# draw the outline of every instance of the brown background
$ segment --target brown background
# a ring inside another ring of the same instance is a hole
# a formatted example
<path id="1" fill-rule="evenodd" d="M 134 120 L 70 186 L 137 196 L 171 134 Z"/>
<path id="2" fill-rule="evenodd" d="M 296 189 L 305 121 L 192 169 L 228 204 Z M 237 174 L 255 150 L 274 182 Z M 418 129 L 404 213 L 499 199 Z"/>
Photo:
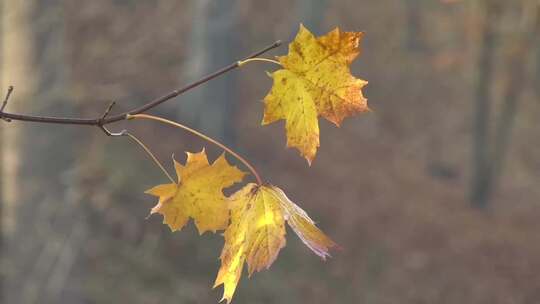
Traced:
<path id="1" fill-rule="evenodd" d="M 428 0 L 256 1 L 141 1 L 119 0 L 70 1 L 54 0 L 28 1 L 3 0 L 1 7 L 1 67 L 2 96 L 10 83 L 16 87 L 7 109 L 11 112 L 91 117 L 100 115 L 113 98 L 118 103 L 115 112 L 125 111 L 230 63 L 279 39 L 292 40 L 301 22 L 320 35 L 338 26 L 345 30 L 364 31 L 363 54 L 352 66 L 353 74 L 370 81 L 365 93 L 374 112 L 348 119 L 340 129 L 321 120 L 321 148 L 311 168 L 293 149 L 285 149 L 283 123 L 260 128 L 264 96 L 272 84 L 265 72 L 276 68 L 265 63 L 247 65 L 150 111 L 197 128 L 229 144 L 249 159 L 267 180 L 281 187 L 345 249 L 324 264 L 289 230 L 287 245 L 269 271 L 242 278 L 233 303 L 540 303 L 540 123 L 540 4 L 535 0 L 491 1 Z M 157 215 L 144 220 L 155 199 L 143 194 L 144 189 L 166 181 L 140 149 L 124 138 L 108 138 L 96 128 L 1 122 L 2 278 L 4 303 L 217 303 L 222 289 L 211 289 L 219 264 L 218 257 L 223 241 L 220 235 L 198 235 L 192 224 L 182 232 L 172 234 Z M 183 160 L 183 151 L 199 151 L 204 145 L 214 159 L 221 151 L 181 131 L 150 122 L 135 122 L 110 126 L 114 129 L 128 128 L 151 146 L 171 170 L 171 153 Z M 265 57 L 286 54 L 285 45 Z"/>

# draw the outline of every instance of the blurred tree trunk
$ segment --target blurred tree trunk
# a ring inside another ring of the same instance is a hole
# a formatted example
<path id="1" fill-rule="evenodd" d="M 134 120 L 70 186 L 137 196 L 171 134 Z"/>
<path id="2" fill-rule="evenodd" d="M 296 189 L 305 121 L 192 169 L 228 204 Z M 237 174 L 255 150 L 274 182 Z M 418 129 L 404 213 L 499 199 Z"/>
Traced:
<path id="1" fill-rule="evenodd" d="M 536 66 L 535 70 L 536 78 L 536 85 L 535 85 L 537 97 L 540 102 L 540 85 L 537 84 L 540 83 L 540 2 L 538 2 L 537 1 L 535 13 L 536 11 L 535 20 L 536 35 L 534 44 L 536 47 L 536 53 L 535 57 L 536 61 Z"/>
<path id="2" fill-rule="evenodd" d="M 2 82 L 1 89 L 2 101 L 10 85 L 14 85 L 16 89 L 5 110 L 14 112 L 24 107 L 34 91 L 35 82 L 32 71 L 32 57 L 31 52 L 33 48 L 30 24 L 33 3 L 25 1 L 17 1 L 10 3 L 3 0 L 1 10 L 1 20 L 2 24 L 0 37 L 2 50 L 1 59 L 0 77 Z M 1 184 L 2 202 L 2 231 L 4 237 L 10 237 L 16 229 L 16 206 L 19 201 L 20 188 L 19 183 L 19 171 L 21 143 L 22 124 L 1 122 L 2 141 L 0 146 L 2 158 Z"/>
<path id="3" fill-rule="evenodd" d="M 421 20 L 422 5 L 421 0 L 405 0 L 406 12 L 406 20 L 407 20 L 405 28 L 405 45 L 408 50 L 412 52 L 418 52 L 424 50 L 424 46 L 422 42 L 421 36 L 422 30 L 422 18 Z"/>
<path id="4" fill-rule="evenodd" d="M 9 85 L 16 86 L 15 94 L 11 97 L 11 102 L 6 109 L 14 111 L 22 107 L 23 100 L 27 100 L 33 90 L 33 76 L 31 72 L 31 57 L 28 50 L 32 49 L 29 24 L 31 9 L 31 4 L 25 1 L 16 1 L 12 3 L 3 0 L 0 4 L 0 45 L 1 49 L 0 58 L 0 87 L 2 102 Z M 0 225 L 2 242 L 0 271 L 1 275 L 2 292 L 0 300 L 4 303 L 13 303 L 8 296 L 6 282 L 13 277 L 16 270 L 11 261 L 7 245 L 9 240 L 13 238 L 13 234 L 16 229 L 16 211 L 17 205 L 20 201 L 19 172 L 22 125 L 17 123 L 9 123 L 0 121 L 0 132 L 1 136 L 0 149 L 0 161 L 2 165 L 0 173 L 0 202 L 2 211 Z"/>
<path id="5" fill-rule="evenodd" d="M 222 1 L 200 0 L 194 2 L 192 31 L 189 45 L 190 49 L 190 54 L 187 65 L 185 77 L 188 81 L 197 79 L 204 75 L 229 64 L 241 56 L 242 52 L 239 46 L 237 30 L 236 1 Z M 234 143 L 234 114 L 237 97 L 237 82 L 236 73 L 233 72 L 205 84 L 182 96 L 182 101 L 177 108 L 181 120 L 209 135 L 228 144 Z"/>
<path id="6" fill-rule="evenodd" d="M 494 137 L 493 155 L 491 161 L 491 170 L 489 187 L 494 188 L 501 174 L 506 154 L 509 148 L 512 131 L 515 124 L 517 114 L 519 109 L 522 92 L 526 89 L 528 72 L 527 68 L 529 61 L 533 59 L 535 42 L 539 41 L 540 30 L 538 26 L 538 18 L 536 8 L 540 3 L 525 2 L 522 11 L 523 15 L 520 19 L 524 21 L 521 30 L 518 34 L 517 41 L 513 43 L 507 68 L 507 79 L 503 99 L 502 107 L 497 121 Z"/>
<path id="7" fill-rule="evenodd" d="M 480 3 L 480 8 L 483 15 L 479 56 L 477 64 L 477 81 L 475 93 L 475 105 L 474 112 L 472 153 L 473 155 L 473 173 L 470 197 L 472 205 L 479 208 L 485 208 L 488 202 L 489 188 L 489 130 L 488 126 L 491 107 L 490 96 L 490 86 L 493 81 L 494 65 L 495 48 L 497 36 L 496 33 L 496 24 L 499 13 L 499 7 L 490 0 L 482 0 Z"/>
<path id="8" fill-rule="evenodd" d="M 3 141 L 4 164 L 13 169 L 5 168 L 2 179 L 4 197 L 8 198 L 7 202 L 13 201 L 15 212 L 7 216 L 15 222 L 11 240 L 8 244 L 7 263 L 13 270 L 8 276 L 6 298 L 8 303 L 56 303 L 60 302 L 79 303 L 81 300 L 68 276 L 84 230 L 84 222 L 78 215 L 78 192 L 73 162 L 78 140 L 75 134 L 81 130 L 52 125 L 24 124 L 13 122 L 3 125 Z M 13 84 L 16 88 L 8 106 L 10 111 L 29 113 L 51 113 L 68 116 L 73 113 L 67 101 L 67 70 L 65 62 L 64 23 L 62 0 L 11 1 L 3 11 L 5 18 L 3 29 L 3 84 Z"/>
<path id="9" fill-rule="evenodd" d="M 506 71 L 506 83 L 502 95 L 502 106 L 495 121 L 495 127 L 492 137 L 489 131 L 489 127 L 492 99 L 490 95 L 490 88 L 493 82 L 494 64 L 494 56 L 496 40 L 495 25 L 500 20 L 503 4 L 487 0 L 483 2 L 486 15 L 484 22 L 481 52 L 478 67 L 479 72 L 476 97 L 473 149 L 474 160 L 473 167 L 474 173 L 471 188 L 471 202 L 474 207 L 481 208 L 487 208 L 497 181 L 500 176 L 506 153 L 509 147 L 512 131 L 518 111 L 521 94 L 525 90 L 527 74 L 527 65 L 531 56 L 534 43 L 537 39 L 538 34 L 535 17 L 523 16 L 519 19 L 529 21 L 521 24 L 522 28 L 514 33 L 516 42 L 512 43 Z M 526 7 L 522 10 L 524 14 L 535 14 L 535 10 L 530 10 Z M 519 5 L 526 5 L 530 3 L 524 2 Z M 514 40 L 513 34 L 508 39 Z"/>

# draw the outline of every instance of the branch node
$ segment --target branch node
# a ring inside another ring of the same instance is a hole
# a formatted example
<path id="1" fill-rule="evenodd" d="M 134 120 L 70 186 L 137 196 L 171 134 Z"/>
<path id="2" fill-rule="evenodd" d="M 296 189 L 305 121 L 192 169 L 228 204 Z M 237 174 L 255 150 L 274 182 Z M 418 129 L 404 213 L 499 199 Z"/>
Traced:
<path id="1" fill-rule="evenodd" d="M 112 132 L 107 129 L 104 122 L 106 118 L 109 114 L 116 103 L 115 101 L 112 101 L 109 105 L 100 119 L 98 120 L 97 125 L 107 136 L 113 136 L 111 137 L 120 136 L 126 136 L 127 134 L 127 130 L 123 130 L 119 132 Z"/>

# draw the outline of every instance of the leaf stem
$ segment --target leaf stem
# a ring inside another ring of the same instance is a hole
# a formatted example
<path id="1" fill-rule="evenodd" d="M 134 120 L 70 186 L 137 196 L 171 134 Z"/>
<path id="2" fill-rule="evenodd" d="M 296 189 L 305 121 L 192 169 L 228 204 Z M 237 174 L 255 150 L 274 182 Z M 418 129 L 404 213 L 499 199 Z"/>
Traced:
<path id="1" fill-rule="evenodd" d="M 161 170 L 167 177 L 171 182 L 176 184 L 176 182 L 166 170 L 164 167 L 151 151 L 144 143 L 135 136 L 130 133 L 126 131 L 121 135 L 127 136 L 130 138 L 140 146 L 150 157 L 154 162 Z"/>
<path id="2" fill-rule="evenodd" d="M 247 63 L 252 62 L 259 61 L 266 62 L 270 62 L 278 65 L 281 66 L 281 63 L 275 60 L 265 58 L 261 58 L 255 57 L 257 58 L 251 58 L 239 61 L 238 62 L 238 66 L 240 67 Z"/>
<path id="3" fill-rule="evenodd" d="M 128 120 L 135 119 L 145 119 L 157 121 L 177 127 L 189 132 L 203 139 L 216 145 L 224 150 L 236 158 L 241 162 L 249 169 L 256 179 L 257 183 L 261 186 L 263 184 L 262 180 L 260 176 L 253 166 L 244 158 L 223 144 L 216 140 L 198 131 L 179 123 L 163 118 L 151 115 L 145 114 L 137 114 L 133 115 L 128 115 L 127 118 Z"/>

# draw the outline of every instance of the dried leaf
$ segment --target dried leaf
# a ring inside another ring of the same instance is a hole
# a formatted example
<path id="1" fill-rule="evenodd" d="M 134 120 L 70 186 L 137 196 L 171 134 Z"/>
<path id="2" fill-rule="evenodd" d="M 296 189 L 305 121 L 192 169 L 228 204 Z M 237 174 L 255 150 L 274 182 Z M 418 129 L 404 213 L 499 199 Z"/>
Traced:
<path id="1" fill-rule="evenodd" d="M 164 223 L 168 225 L 172 231 L 181 230 L 190 218 L 193 218 L 200 234 L 206 231 L 224 230 L 229 222 L 229 212 L 226 199 L 223 193 L 223 189 L 243 180 L 245 173 L 234 166 L 229 165 L 223 154 L 210 166 L 204 149 L 198 153 L 187 153 L 186 165 L 182 165 L 174 160 L 174 164 L 178 178 L 178 183 L 159 185 L 145 192 L 159 198 L 158 204 L 151 210 L 151 214 L 158 213 L 164 215 Z"/>
<path id="2" fill-rule="evenodd" d="M 281 189 L 268 185 L 261 186 L 250 183 L 230 197 L 231 223 L 224 233 L 225 244 L 220 257 L 221 261 L 221 267 L 218 273 L 214 287 L 224 284 L 224 291 L 223 298 L 230 302 L 242 273 L 244 262 L 248 263 L 248 273 L 250 277 L 254 272 L 269 268 L 276 259 L 280 250 L 285 246 L 285 220 L 311 250 L 324 259 L 329 256 L 329 249 L 338 246 L 320 230 L 316 227 L 314 223 L 302 209 L 288 199 Z"/>
<path id="3" fill-rule="evenodd" d="M 297 36 L 289 46 L 289 54 L 277 58 L 284 68 L 270 74 L 273 79 L 273 86 L 270 92 L 265 98 L 265 110 L 262 124 L 265 125 L 281 119 L 286 120 L 287 146 L 297 148 L 310 164 L 315 157 L 319 144 L 319 134 L 318 117 L 322 116 L 337 126 L 347 117 L 357 113 L 369 111 L 367 100 L 363 97 L 361 89 L 368 83 L 351 75 L 349 66 L 359 53 L 359 42 L 363 33 L 359 32 L 341 32 L 338 27 L 324 36 L 317 38 L 301 25 Z"/>

